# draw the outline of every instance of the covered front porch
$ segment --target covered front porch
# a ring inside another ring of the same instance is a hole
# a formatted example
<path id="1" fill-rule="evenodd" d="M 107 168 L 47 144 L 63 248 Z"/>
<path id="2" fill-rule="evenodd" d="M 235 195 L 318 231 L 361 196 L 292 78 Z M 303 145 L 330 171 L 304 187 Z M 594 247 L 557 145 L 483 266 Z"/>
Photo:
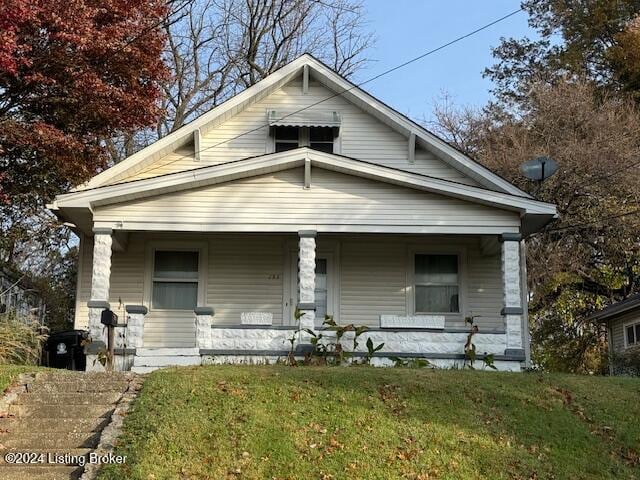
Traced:
<path id="1" fill-rule="evenodd" d="M 481 234 L 418 234 L 318 232 L 307 228 L 294 233 L 202 233 L 134 232 L 103 228 L 82 239 L 77 326 L 82 327 L 83 314 L 93 339 L 105 339 L 105 329 L 99 318 L 105 307 L 116 313 L 122 326 L 116 328 L 117 363 L 126 370 L 135 362 L 140 372 L 166 364 L 191 364 L 205 362 L 273 362 L 285 359 L 291 346 L 290 338 L 297 334 L 296 348 L 309 342 L 298 331 L 301 327 L 321 331 L 326 314 L 340 324 L 367 325 L 355 357 L 364 355 L 366 339 L 385 344 L 372 363 L 380 365 L 391 364 L 389 357 L 425 358 L 436 365 L 449 366 L 464 361 L 464 347 L 469 330 L 464 318 L 472 316 L 480 331 L 473 337 L 479 354 L 494 354 L 498 368 L 519 370 L 527 358 L 522 254 L 523 245 L 517 232 Z"/>

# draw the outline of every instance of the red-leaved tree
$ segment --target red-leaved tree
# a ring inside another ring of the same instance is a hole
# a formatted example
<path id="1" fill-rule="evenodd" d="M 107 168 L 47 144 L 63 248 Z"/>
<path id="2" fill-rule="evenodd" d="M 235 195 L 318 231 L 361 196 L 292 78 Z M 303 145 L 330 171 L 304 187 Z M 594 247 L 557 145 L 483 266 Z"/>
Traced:
<path id="1" fill-rule="evenodd" d="M 161 56 L 165 40 L 161 26 L 168 12 L 165 0 L 0 0 L 0 213 L 2 217 L 2 259 L 10 262 L 13 246 L 37 224 L 45 203 L 58 193 L 74 185 L 84 182 L 106 165 L 104 139 L 153 124 L 158 118 L 159 83 L 169 75 Z"/>

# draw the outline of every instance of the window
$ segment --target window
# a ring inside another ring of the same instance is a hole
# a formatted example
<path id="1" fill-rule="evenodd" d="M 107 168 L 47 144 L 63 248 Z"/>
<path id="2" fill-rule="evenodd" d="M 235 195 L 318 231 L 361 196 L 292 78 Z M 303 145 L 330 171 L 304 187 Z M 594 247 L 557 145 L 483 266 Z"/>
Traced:
<path id="1" fill-rule="evenodd" d="M 275 139 L 275 152 L 281 152 L 291 150 L 299 147 L 299 127 L 283 126 L 277 126 L 274 133 Z"/>
<path id="2" fill-rule="evenodd" d="M 198 286 L 198 252 L 190 251 L 164 251 L 156 250 L 154 256 L 152 303 L 152 308 L 174 310 L 192 310 L 197 306 Z"/>
<path id="3" fill-rule="evenodd" d="M 310 148 L 328 153 L 334 153 L 334 135 L 332 127 L 311 127 L 309 130 L 309 144 Z"/>
<path id="4" fill-rule="evenodd" d="M 444 255 L 416 254 L 414 258 L 414 313 L 456 313 L 460 312 L 459 299 L 459 286 L 458 255 Z"/>
<path id="5" fill-rule="evenodd" d="M 625 325 L 625 345 L 628 347 L 638 345 L 640 345 L 640 322 L 637 323 Z"/>
<path id="6" fill-rule="evenodd" d="M 329 127 L 306 127 L 284 126 L 276 126 L 274 129 L 275 152 L 281 152 L 291 150 L 303 146 L 308 146 L 313 149 L 329 153 L 334 153 L 334 135 L 333 128 Z"/>

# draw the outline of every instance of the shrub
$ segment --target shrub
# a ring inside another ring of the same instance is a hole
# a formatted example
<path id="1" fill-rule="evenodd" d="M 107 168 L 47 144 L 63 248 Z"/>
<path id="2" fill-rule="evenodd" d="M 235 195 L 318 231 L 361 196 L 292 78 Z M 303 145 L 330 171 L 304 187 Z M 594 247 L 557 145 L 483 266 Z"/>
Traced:
<path id="1" fill-rule="evenodd" d="M 30 319 L 17 317 L 15 313 L 0 314 L 0 364 L 29 365 L 37 365 L 40 361 L 43 344 L 47 337 L 43 327 L 38 323 Z"/>
<path id="2" fill-rule="evenodd" d="M 617 375 L 621 375 L 640 376 L 640 346 L 636 346 L 627 349 L 621 353 L 613 354 L 612 361 L 613 369 L 613 373 Z"/>

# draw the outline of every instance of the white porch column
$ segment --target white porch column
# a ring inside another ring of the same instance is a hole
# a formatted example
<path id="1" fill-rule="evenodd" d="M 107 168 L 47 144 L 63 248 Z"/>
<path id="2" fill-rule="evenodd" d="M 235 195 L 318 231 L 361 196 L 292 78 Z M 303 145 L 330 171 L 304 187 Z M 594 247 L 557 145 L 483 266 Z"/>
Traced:
<path id="1" fill-rule="evenodd" d="M 313 329 L 315 317 L 315 279 L 316 257 L 316 231 L 299 231 L 299 273 L 298 294 L 299 298 L 298 309 L 302 315 L 300 319 L 300 328 L 306 328 Z"/>
<path id="2" fill-rule="evenodd" d="M 126 305 L 125 308 L 127 315 L 126 340 L 126 348 L 142 348 L 144 340 L 144 320 L 148 310 L 146 306 L 142 305 Z"/>
<path id="3" fill-rule="evenodd" d="M 101 323 L 101 313 L 105 308 L 109 308 L 109 294 L 111 265 L 112 229 L 94 229 L 94 242 L 92 272 L 91 289 L 91 297 L 88 303 L 89 311 L 89 319 L 88 321 L 89 333 L 93 341 L 101 341 L 106 343 L 106 333 L 103 334 L 103 326 Z"/>
<path id="4" fill-rule="evenodd" d="M 212 348 L 212 334 L 211 329 L 214 313 L 213 307 L 204 306 L 202 307 L 196 307 L 194 310 L 195 315 L 196 337 L 196 347 L 200 349 L 208 349 Z"/>
<path id="5" fill-rule="evenodd" d="M 523 334 L 523 322 L 524 314 L 522 302 L 521 280 L 520 247 L 521 234 L 506 233 L 501 236 L 500 240 L 502 244 L 501 253 L 501 257 L 504 303 L 501 313 L 505 317 L 506 339 L 507 347 L 505 353 L 507 355 L 516 355 L 524 357 Z"/>

